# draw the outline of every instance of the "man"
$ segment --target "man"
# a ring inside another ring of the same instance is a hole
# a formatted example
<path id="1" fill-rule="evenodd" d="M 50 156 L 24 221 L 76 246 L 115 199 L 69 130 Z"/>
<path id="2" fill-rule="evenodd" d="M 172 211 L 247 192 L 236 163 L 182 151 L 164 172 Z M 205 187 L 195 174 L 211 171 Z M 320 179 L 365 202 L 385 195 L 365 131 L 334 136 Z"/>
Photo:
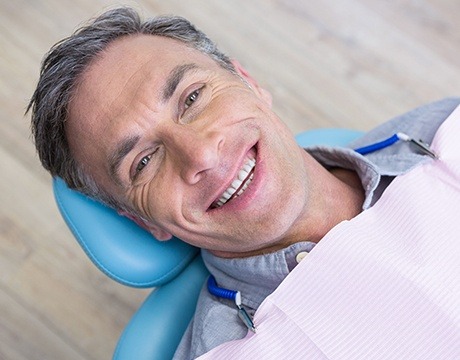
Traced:
<path id="1" fill-rule="evenodd" d="M 313 148 L 306 151 L 298 146 L 287 128 L 271 109 L 271 97 L 239 64 L 220 53 L 209 39 L 185 20 L 177 17 L 153 19 L 143 24 L 134 11 L 124 8 L 107 12 L 53 48 L 45 59 L 39 83 L 29 106 L 32 110 L 32 127 L 37 149 L 43 165 L 54 176 L 61 176 L 68 185 L 113 207 L 148 230 L 159 240 L 168 240 L 174 235 L 191 244 L 202 248 L 205 262 L 220 287 L 241 291 L 243 305 L 251 314 L 325 234 L 340 222 L 351 219 L 375 203 L 392 179 L 429 159 L 402 142 L 365 158 L 350 149 Z M 195 317 L 176 353 L 176 358 L 193 358 L 226 341 L 244 337 L 247 329 L 237 316 L 237 309 L 230 301 L 213 296 L 203 289 Z M 449 99 L 418 109 L 382 126 L 359 141 L 356 146 L 371 143 L 401 131 L 430 142 L 439 126 L 458 104 L 459 100 Z"/>

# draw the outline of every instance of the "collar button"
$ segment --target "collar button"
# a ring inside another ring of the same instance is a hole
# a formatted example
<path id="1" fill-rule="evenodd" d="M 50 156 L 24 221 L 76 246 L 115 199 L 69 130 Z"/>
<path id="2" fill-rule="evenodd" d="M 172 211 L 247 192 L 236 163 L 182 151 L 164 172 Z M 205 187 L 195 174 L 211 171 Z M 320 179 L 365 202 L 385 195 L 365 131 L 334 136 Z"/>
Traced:
<path id="1" fill-rule="evenodd" d="M 299 252 L 296 256 L 296 262 L 299 263 L 308 255 L 308 252 L 304 251 Z"/>

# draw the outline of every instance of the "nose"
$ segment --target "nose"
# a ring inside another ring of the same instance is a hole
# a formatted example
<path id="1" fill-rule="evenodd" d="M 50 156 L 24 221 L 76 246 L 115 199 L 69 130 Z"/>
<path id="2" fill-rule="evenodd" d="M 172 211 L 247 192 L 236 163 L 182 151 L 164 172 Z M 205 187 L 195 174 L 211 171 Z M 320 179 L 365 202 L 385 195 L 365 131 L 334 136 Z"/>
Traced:
<path id="1" fill-rule="evenodd" d="M 169 157 L 171 158 L 181 177 L 185 182 L 192 185 L 197 183 L 205 176 L 207 172 L 215 168 L 219 163 L 220 155 L 224 140 L 222 133 L 215 129 L 197 129 L 187 128 L 179 126 L 170 134 L 168 143 L 166 145 Z"/>

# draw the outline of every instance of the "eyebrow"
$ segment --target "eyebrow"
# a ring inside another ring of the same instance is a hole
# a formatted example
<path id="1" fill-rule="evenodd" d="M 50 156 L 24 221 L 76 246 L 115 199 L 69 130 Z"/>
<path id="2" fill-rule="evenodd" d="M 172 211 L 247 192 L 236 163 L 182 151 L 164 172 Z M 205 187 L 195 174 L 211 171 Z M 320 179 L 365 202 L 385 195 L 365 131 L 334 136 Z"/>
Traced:
<path id="1" fill-rule="evenodd" d="M 109 157 L 108 161 L 109 165 L 109 173 L 118 185 L 123 185 L 120 176 L 119 172 L 121 164 L 126 156 L 131 152 L 140 140 L 140 135 L 135 135 L 124 138 Z M 197 64 L 190 63 L 175 66 L 169 74 L 166 81 L 161 90 L 161 101 L 166 102 L 170 100 L 180 83 L 188 72 L 198 68 Z"/>
<path id="2" fill-rule="evenodd" d="M 162 90 L 162 95 L 161 97 L 163 102 L 167 102 L 172 96 L 176 90 L 177 87 L 180 83 L 186 74 L 186 73 L 190 71 L 198 68 L 196 64 L 190 63 L 186 63 L 188 64 L 179 65 L 174 68 L 170 73 L 166 82 Z"/>
<path id="3" fill-rule="evenodd" d="M 133 149 L 140 140 L 140 136 L 135 134 L 134 136 L 130 136 L 121 141 L 121 142 L 113 153 L 109 158 L 109 173 L 114 180 L 117 184 L 122 185 L 122 182 L 119 175 L 119 171 L 121 164 L 123 160 Z"/>

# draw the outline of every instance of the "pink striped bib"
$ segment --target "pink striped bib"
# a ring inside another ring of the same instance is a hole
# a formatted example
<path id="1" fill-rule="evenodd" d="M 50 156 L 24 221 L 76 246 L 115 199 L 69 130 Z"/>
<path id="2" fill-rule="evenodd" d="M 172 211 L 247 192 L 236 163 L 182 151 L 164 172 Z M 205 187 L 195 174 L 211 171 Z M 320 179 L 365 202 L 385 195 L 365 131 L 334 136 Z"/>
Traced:
<path id="1" fill-rule="evenodd" d="M 341 223 L 329 232 L 313 250 L 260 306 L 254 318 L 258 333 L 249 332 L 245 338 L 223 344 L 198 359 L 326 359 L 407 360 L 460 359 L 460 106 L 439 128 L 431 147 L 441 158 L 420 165 L 405 175 L 397 177 L 374 206 L 350 221 Z"/>

